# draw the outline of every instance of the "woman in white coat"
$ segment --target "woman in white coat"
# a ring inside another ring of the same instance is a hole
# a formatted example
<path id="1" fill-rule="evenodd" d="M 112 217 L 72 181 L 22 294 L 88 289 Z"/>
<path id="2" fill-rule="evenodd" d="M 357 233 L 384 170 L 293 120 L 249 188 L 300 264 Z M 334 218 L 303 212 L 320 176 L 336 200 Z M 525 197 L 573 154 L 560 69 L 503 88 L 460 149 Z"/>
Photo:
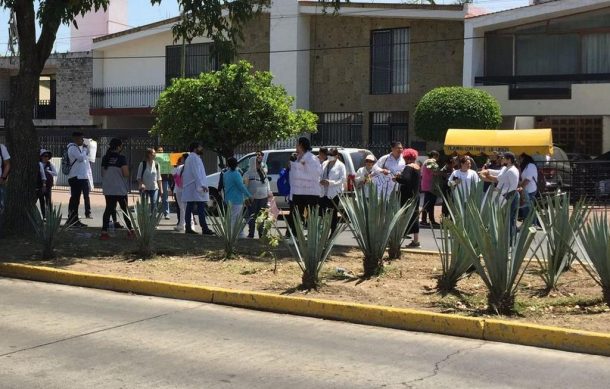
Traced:
<path id="1" fill-rule="evenodd" d="M 194 206 L 196 206 L 203 235 L 214 235 L 207 225 L 205 217 L 207 201 L 209 201 L 209 191 L 207 185 L 207 179 L 205 170 L 201 156 L 203 153 L 203 148 L 197 141 L 190 145 L 189 149 L 190 153 L 184 164 L 182 176 L 183 183 L 182 202 L 186 203 L 185 220 L 186 233 L 191 234 L 198 234 L 192 229 L 191 222 L 191 218 Z"/>

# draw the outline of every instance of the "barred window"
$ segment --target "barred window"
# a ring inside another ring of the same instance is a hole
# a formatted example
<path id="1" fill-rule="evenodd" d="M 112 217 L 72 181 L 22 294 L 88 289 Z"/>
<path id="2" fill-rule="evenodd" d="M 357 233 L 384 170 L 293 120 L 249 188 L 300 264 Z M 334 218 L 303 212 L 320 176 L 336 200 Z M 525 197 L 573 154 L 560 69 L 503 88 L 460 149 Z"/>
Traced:
<path id="1" fill-rule="evenodd" d="M 400 141 L 405 145 L 409 144 L 408 140 L 408 124 L 409 114 L 405 111 L 397 111 L 395 112 L 371 112 L 370 129 L 370 142 L 374 145 L 384 146 L 386 147 L 393 141 Z"/>
<path id="2" fill-rule="evenodd" d="M 402 28 L 398 29 L 378 30 L 372 32 L 371 41 L 371 94 L 403 94 L 408 92 L 408 76 L 409 32 L 409 28 Z"/>
<path id="3" fill-rule="evenodd" d="M 362 140 L 363 116 L 361 112 L 353 112 L 349 113 L 341 112 L 332 112 L 328 113 L 318 113 L 319 120 L 318 121 L 317 132 L 311 136 L 313 145 L 335 145 L 346 146 L 359 145 Z"/>
<path id="4" fill-rule="evenodd" d="M 217 55 L 212 54 L 212 43 L 201 43 L 199 44 L 191 44 L 185 45 L 186 50 L 185 61 L 185 77 L 189 78 L 198 77 L 201 73 L 218 70 L 219 66 L 219 61 Z M 175 45 L 173 46 L 166 46 L 166 85 L 170 85 L 172 79 L 182 77 L 182 45 Z"/>

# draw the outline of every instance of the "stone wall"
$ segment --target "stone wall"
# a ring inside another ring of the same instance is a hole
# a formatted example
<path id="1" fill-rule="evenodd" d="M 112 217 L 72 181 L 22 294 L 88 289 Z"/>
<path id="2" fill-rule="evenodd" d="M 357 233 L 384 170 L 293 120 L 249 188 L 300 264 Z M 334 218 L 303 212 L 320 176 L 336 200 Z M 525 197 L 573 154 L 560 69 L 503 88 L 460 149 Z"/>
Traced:
<path id="1" fill-rule="evenodd" d="M 379 111 L 409 111 L 409 141 L 415 141 L 413 121 L 415 107 L 422 96 L 430 90 L 438 86 L 461 85 L 462 81 L 463 51 L 463 21 L 411 20 L 392 18 L 381 18 L 338 16 L 327 15 L 312 17 L 311 30 L 312 51 L 311 56 L 311 74 L 310 107 L 313 112 L 364 112 L 363 138 L 368 141 L 369 131 L 369 113 Z M 409 92 L 404 94 L 374 95 L 370 94 L 370 49 L 371 31 L 389 28 L 409 28 Z"/>
<path id="2" fill-rule="evenodd" d="M 268 71 L 270 68 L 269 62 L 270 40 L 270 17 L 269 13 L 262 13 L 250 21 L 245 24 L 242 32 L 244 39 L 239 44 L 237 51 L 237 60 L 246 60 L 252 64 L 255 70 L 260 71 Z"/>

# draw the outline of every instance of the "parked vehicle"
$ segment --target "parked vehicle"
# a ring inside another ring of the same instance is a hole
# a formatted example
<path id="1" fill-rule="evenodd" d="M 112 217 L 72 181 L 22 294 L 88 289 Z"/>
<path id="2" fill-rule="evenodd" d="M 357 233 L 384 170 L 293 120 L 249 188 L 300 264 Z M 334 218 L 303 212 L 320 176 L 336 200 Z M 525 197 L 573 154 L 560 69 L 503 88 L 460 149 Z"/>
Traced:
<path id="1" fill-rule="evenodd" d="M 277 186 L 280 171 L 287 166 L 291 154 L 295 152 L 295 149 L 284 149 L 280 150 L 263 150 L 264 157 L 263 157 L 268 169 L 268 177 L 271 179 L 270 186 L 275 196 L 278 207 L 288 209 L 288 203 L 284 196 L 279 196 Z M 364 161 L 367 155 L 372 155 L 371 151 L 364 149 L 348 148 L 344 148 L 336 146 L 328 146 L 328 148 L 336 147 L 343 159 L 347 172 L 348 177 L 347 190 L 353 192 L 353 185 L 356 171 L 364 165 Z M 215 203 L 222 202 L 222 195 L 218 192 L 218 187 L 221 173 L 215 173 L 207 176 L 210 193 L 210 207 Z M 244 173 L 248 170 L 250 158 L 254 157 L 256 153 L 252 152 L 242 157 L 238 160 L 238 166 Z M 315 147 L 312 152 L 317 155 L 320 147 Z"/>
<path id="2" fill-rule="evenodd" d="M 573 173 L 570 161 L 566 153 L 560 148 L 556 146 L 553 146 L 553 156 L 535 155 L 532 156 L 538 168 L 545 178 L 546 184 L 545 188 L 539 188 L 539 192 L 552 192 L 558 189 L 565 191 L 569 191 L 572 186 L 572 177 Z"/>

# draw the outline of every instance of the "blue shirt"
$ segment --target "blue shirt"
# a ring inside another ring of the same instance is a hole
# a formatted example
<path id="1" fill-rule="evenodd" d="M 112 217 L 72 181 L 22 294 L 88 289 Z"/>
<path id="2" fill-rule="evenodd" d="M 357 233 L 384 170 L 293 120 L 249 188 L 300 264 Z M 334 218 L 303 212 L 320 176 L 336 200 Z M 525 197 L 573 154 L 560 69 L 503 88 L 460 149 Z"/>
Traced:
<path id="1" fill-rule="evenodd" d="M 237 171 L 229 170 L 223 173 L 223 180 L 225 195 L 225 203 L 229 203 L 233 205 L 238 205 L 243 204 L 245 198 L 250 198 L 252 196 L 244 184 L 241 174 Z"/>

